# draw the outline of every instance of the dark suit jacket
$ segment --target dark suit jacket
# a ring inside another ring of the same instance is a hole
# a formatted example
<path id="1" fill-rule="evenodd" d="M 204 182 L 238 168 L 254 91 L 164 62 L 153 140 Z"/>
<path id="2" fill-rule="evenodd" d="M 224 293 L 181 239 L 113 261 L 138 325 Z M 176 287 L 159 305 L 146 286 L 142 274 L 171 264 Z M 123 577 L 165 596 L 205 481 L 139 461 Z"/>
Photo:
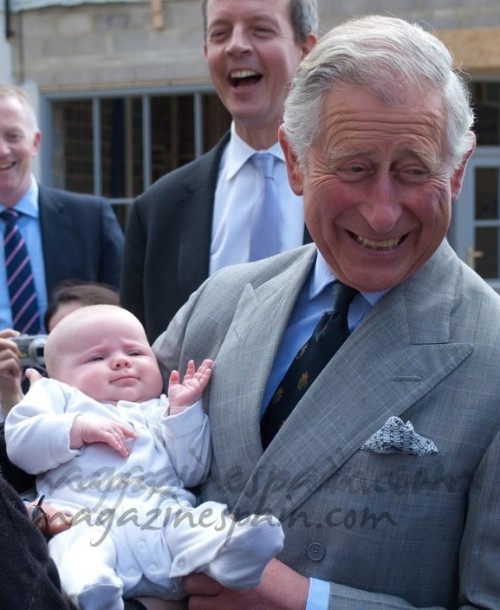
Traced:
<path id="1" fill-rule="evenodd" d="M 104 283 L 118 289 L 120 279 L 124 239 L 123 232 L 109 201 L 101 197 L 76 193 L 46 187 L 39 185 L 39 206 L 47 291 L 49 296 L 55 285 L 63 280 L 70 279 Z"/>
<path id="2" fill-rule="evenodd" d="M 25 507 L 15 492 L 0 476 L 0 528 L 2 543 L 2 551 L 0 555 L 0 576 L 2 584 L 0 588 L 0 607 L 6 609 L 22 608 L 26 610 L 70 610 L 61 593 L 59 577 L 54 563 L 49 557 L 45 539 L 28 518 Z"/>
<path id="3" fill-rule="evenodd" d="M 18 495 L 0 475 L 0 532 L 2 544 L 2 550 L 0 554 L 0 607 L 4 610 L 18 609 L 29 610 L 71 610 L 75 608 L 61 592 L 60 581 L 56 566 L 49 555 L 45 539 L 27 516 L 26 509 Z M 124 610 L 140 610 L 145 608 L 137 599 L 124 600 Z"/>
<path id="4" fill-rule="evenodd" d="M 220 162 L 225 147 L 230 137 L 228 132 L 215 147 L 196 160 L 171 172 L 160 179 L 134 201 L 128 219 L 125 241 L 123 273 L 120 293 L 122 305 L 136 315 L 144 324 L 148 337 L 151 342 L 165 329 L 173 316 L 208 276 L 209 272 L 211 238 L 214 200 Z M 309 242 L 310 238 L 305 231 L 304 241 Z"/>

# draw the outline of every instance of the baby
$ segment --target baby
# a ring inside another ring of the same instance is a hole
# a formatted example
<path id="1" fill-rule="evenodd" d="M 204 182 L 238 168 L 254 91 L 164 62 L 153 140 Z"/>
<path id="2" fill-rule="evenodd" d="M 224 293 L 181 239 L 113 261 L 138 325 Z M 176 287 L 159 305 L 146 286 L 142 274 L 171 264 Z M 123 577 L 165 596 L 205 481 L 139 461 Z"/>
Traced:
<path id="1" fill-rule="evenodd" d="M 250 588 L 258 585 L 267 562 L 283 549 L 283 532 L 279 521 L 271 515 L 253 515 L 241 521 L 232 520 L 225 505 L 209 501 L 195 507 L 195 496 L 186 489 L 201 484 L 210 467 L 210 443 L 208 421 L 200 401 L 211 376 L 212 362 L 206 359 L 197 370 L 192 360 L 182 381 L 177 370 L 170 375 L 167 397 L 161 394 L 163 385 L 158 365 L 139 320 L 129 312 L 112 304 L 83 307 L 65 317 L 49 335 L 44 355 L 49 378 L 34 382 L 23 400 L 8 413 L 5 429 L 9 458 L 24 470 L 37 475 L 37 492 L 60 511 L 72 513 L 72 527 L 49 540 L 49 552 L 57 564 L 64 590 L 81 609 L 122 610 L 122 596 L 151 595 L 172 600 L 184 598 L 180 577 L 193 572 L 203 572 L 229 588 Z"/>

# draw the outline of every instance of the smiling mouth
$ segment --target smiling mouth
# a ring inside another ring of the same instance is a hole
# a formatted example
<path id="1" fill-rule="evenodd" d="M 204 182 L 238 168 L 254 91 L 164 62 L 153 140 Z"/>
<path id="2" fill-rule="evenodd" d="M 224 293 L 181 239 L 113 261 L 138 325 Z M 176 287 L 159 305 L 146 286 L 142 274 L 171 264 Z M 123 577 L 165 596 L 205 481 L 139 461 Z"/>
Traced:
<path id="1" fill-rule="evenodd" d="M 357 234 L 351 233 L 357 243 L 368 249 L 378 251 L 390 251 L 396 249 L 405 238 L 406 236 L 399 237 L 385 240 L 373 240 L 362 236 Z"/>
<path id="2" fill-rule="evenodd" d="M 15 166 L 15 162 L 9 162 L 11 163 L 4 164 L 0 164 L 0 171 L 5 170 L 7 170 Z"/>
<path id="3" fill-rule="evenodd" d="M 254 84 L 262 79 L 262 74 L 259 73 L 252 70 L 240 70 L 231 72 L 229 76 L 229 81 L 232 86 L 236 88 Z"/>

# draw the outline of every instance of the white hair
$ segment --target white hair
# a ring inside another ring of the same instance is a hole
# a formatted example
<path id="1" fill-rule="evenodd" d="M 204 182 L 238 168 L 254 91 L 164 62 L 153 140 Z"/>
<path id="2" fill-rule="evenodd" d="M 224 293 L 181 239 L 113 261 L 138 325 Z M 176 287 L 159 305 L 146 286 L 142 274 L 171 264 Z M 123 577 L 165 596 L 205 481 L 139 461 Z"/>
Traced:
<path id="1" fill-rule="evenodd" d="M 322 38 L 300 64 L 285 105 L 283 128 L 290 144 L 300 163 L 305 163 L 309 149 L 320 133 L 322 102 L 326 94 L 339 86 L 348 85 L 358 86 L 376 95 L 381 99 L 388 102 L 397 100 L 401 92 L 416 91 L 438 92 L 441 96 L 445 110 L 446 129 L 443 155 L 456 168 L 473 144 L 474 138 L 470 131 L 474 120 L 468 89 L 463 79 L 453 68 L 453 59 L 447 48 L 438 38 L 421 27 L 398 18 L 381 16 L 369 16 L 349 21 L 334 28 Z"/>

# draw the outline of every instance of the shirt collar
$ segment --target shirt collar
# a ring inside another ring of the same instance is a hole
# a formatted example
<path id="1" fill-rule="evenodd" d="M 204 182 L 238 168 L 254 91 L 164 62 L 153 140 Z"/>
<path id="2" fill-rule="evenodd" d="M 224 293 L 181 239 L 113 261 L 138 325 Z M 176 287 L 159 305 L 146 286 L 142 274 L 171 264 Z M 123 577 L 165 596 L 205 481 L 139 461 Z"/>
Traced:
<path id="1" fill-rule="evenodd" d="M 30 187 L 28 189 L 14 207 L 15 210 L 31 218 L 38 219 L 39 215 L 39 208 L 38 201 L 39 187 L 36 179 L 32 175 Z M 0 211 L 7 209 L 1 203 L 0 206 Z"/>
<path id="2" fill-rule="evenodd" d="M 222 161 L 227 169 L 227 179 L 233 178 L 252 155 L 258 152 L 242 139 L 236 132 L 234 122 L 231 125 L 231 134 L 229 142 L 224 152 Z M 278 141 L 264 152 L 270 152 L 276 157 L 284 162 L 284 155 L 280 145 Z"/>
<path id="3" fill-rule="evenodd" d="M 317 249 L 317 254 L 312 277 L 309 288 L 309 299 L 311 300 L 318 296 L 329 284 L 336 280 L 335 276 L 331 271 L 321 253 Z M 373 306 L 389 291 L 389 289 L 376 292 L 362 292 L 363 297 Z"/>

